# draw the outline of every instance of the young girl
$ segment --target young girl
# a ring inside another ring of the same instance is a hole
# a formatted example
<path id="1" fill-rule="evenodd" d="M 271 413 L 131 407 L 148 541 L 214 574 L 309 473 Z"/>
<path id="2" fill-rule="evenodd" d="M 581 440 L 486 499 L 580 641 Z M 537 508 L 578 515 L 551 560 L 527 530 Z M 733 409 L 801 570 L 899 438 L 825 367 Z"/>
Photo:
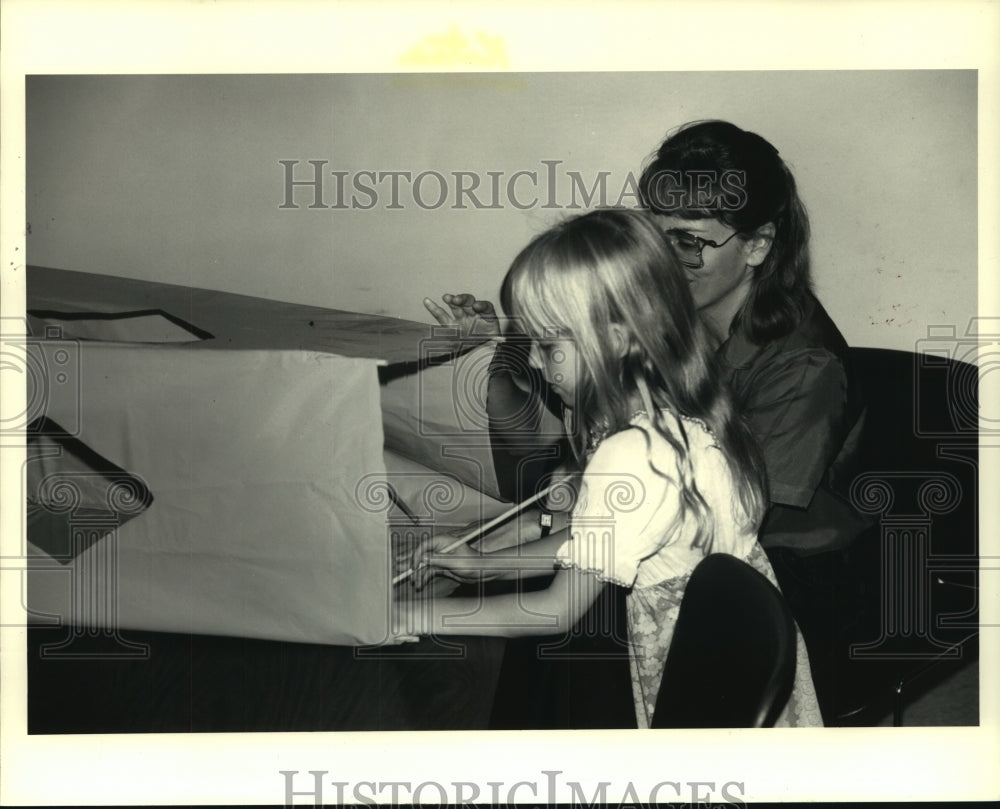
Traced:
<path id="1" fill-rule="evenodd" d="M 774 582 L 773 573 L 755 538 L 767 503 L 761 460 L 712 367 L 712 350 L 695 311 L 686 278 L 653 218 L 639 211 L 601 210 L 572 219 L 535 238 L 516 258 L 502 285 L 504 309 L 532 340 L 531 359 L 571 413 L 570 438 L 586 466 L 569 527 L 517 548 L 482 554 L 465 547 L 446 555 L 437 553 L 454 538 L 437 536 L 417 550 L 414 559 L 417 586 L 441 570 L 463 578 L 478 571 L 502 577 L 558 572 L 547 589 L 526 593 L 399 603 L 399 630 L 417 634 L 549 635 L 569 631 L 609 582 L 626 588 L 633 691 L 638 727 L 649 727 L 683 591 L 692 570 L 707 552 L 725 552 L 747 561 Z M 821 725 L 820 716 L 801 639 L 795 687 L 778 725 Z"/>

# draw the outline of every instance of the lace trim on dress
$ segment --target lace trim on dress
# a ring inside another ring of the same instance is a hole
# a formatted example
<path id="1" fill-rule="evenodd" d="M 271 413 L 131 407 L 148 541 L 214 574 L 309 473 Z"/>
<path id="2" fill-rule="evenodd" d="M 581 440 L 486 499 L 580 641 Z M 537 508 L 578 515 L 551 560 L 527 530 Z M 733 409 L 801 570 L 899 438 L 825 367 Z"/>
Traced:
<path id="1" fill-rule="evenodd" d="M 593 568 L 585 566 L 571 560 L 557 558 L 555 561 L 556 565 L 565 569 L 575 569 L 582 573 L 590 574 L 595 576 L 601 581 L 614 584 L 628 589 L 633 586 L 633 582 L 627 582 L 607 573 L 603 568 Z"/>
<path id="2" fill-rule="evenodd" d="M 605 419 L 604 426 L 590 428 L 588 432 L 586 454 L 589 459 L 604 440 L 611 435 L 610 426 Z M 680 414 L 668 408 L 662 408 L 663 412 L 669 413 L 677 419 L 699 426 L 711 437 L 713 446 L 720 447 L 713 431 L 703 420 L 696 417 Z M 628 423 L 631 427 L 637 419 L 643 416 L 650 417 L 645 408 L 634 411 L 629 417 Z"/>

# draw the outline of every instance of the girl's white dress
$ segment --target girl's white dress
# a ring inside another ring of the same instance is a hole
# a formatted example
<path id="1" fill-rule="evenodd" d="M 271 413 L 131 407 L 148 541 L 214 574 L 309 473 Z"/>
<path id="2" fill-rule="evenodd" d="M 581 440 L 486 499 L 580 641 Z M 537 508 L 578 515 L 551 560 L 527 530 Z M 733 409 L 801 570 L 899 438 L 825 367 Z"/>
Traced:
<path id="1" fill-rule="evenodd" d="M 605 438 L 593 452 L 583 476 L 580 492 L 572 517 L 570 537 L 557 552 L 558 564 L 596 574 L 599 578 L 628 588 L 627 609 L 633 690 L 638 726 L 649 728 L 682 597 L 691 572 L 704 555 L 701 549 L 691 547 L 697 526 L 693 514 L 681 515 L 676 452 L 662 435 L 657 432 L 645 414 L 637 414 L 630 423 L 634 426 Z M 710 431 L 698 420 L 679 417 L 665 410 L 663 419 L 681 445 L 687 446 L 697 487 L 713 515 L 714 531 L 711 552 L 726 552 L 747 562 L 777 586 L 773 571 L 738 501 L 728 466 Z M 807 651 L 798 632 L 796 676 L 791 698 L 776 722 L 777 726 L 822 726 L 822 720 L 810 672 Z"/>

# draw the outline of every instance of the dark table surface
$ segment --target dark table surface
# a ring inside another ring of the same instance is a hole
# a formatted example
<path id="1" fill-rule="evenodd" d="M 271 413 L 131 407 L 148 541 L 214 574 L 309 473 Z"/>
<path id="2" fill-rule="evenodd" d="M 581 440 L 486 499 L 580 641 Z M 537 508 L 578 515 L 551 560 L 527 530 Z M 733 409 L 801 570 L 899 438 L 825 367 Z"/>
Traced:
<path id="1" fill-rule="evenodd" d="M 74 634 L 66 628 L 30 627 L 28 634 L 28 732 L 34 734 L 69 733 L 238 732 L 483 729 L 487 728 L 504 650 L 503 639 L 475 637 L 450 639 L 448 647 L 431 639 L 378 650 L 209 636 L 122 630 L 118 636 Z"/>

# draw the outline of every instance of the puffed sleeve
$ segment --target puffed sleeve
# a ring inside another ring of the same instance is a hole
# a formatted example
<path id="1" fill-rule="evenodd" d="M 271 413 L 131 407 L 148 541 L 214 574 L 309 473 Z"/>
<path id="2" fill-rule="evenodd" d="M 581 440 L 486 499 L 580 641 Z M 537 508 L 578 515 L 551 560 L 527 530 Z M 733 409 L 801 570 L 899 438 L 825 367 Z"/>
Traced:
<path id="1" fill-rule="evenodd" d="M 596 574 L 600 579 L 629 587 L 634 584 L 640 562 L 676 538 L 680 501 L 676 478 L 676 460 L 672 451 L 659 445 L 651 456 L 645 431 L 632 427 L 608 438 L 599 446 L 584 473 L 577 503 L 571 515 L 570 537 L 557 552 L 557 564 Z"/>
<path id="2" fill-rule="evenodd" d="M 768 478 L 771 502 L 806 508 L 839 449 L 842 438 L 840 434 L 847 404 L 847 377 L 841 362 L 830 352 L 812 349 L 787 352 L 776 357 L 754 376 L 741 404 L 741 409 L 763 452 Z"/>

